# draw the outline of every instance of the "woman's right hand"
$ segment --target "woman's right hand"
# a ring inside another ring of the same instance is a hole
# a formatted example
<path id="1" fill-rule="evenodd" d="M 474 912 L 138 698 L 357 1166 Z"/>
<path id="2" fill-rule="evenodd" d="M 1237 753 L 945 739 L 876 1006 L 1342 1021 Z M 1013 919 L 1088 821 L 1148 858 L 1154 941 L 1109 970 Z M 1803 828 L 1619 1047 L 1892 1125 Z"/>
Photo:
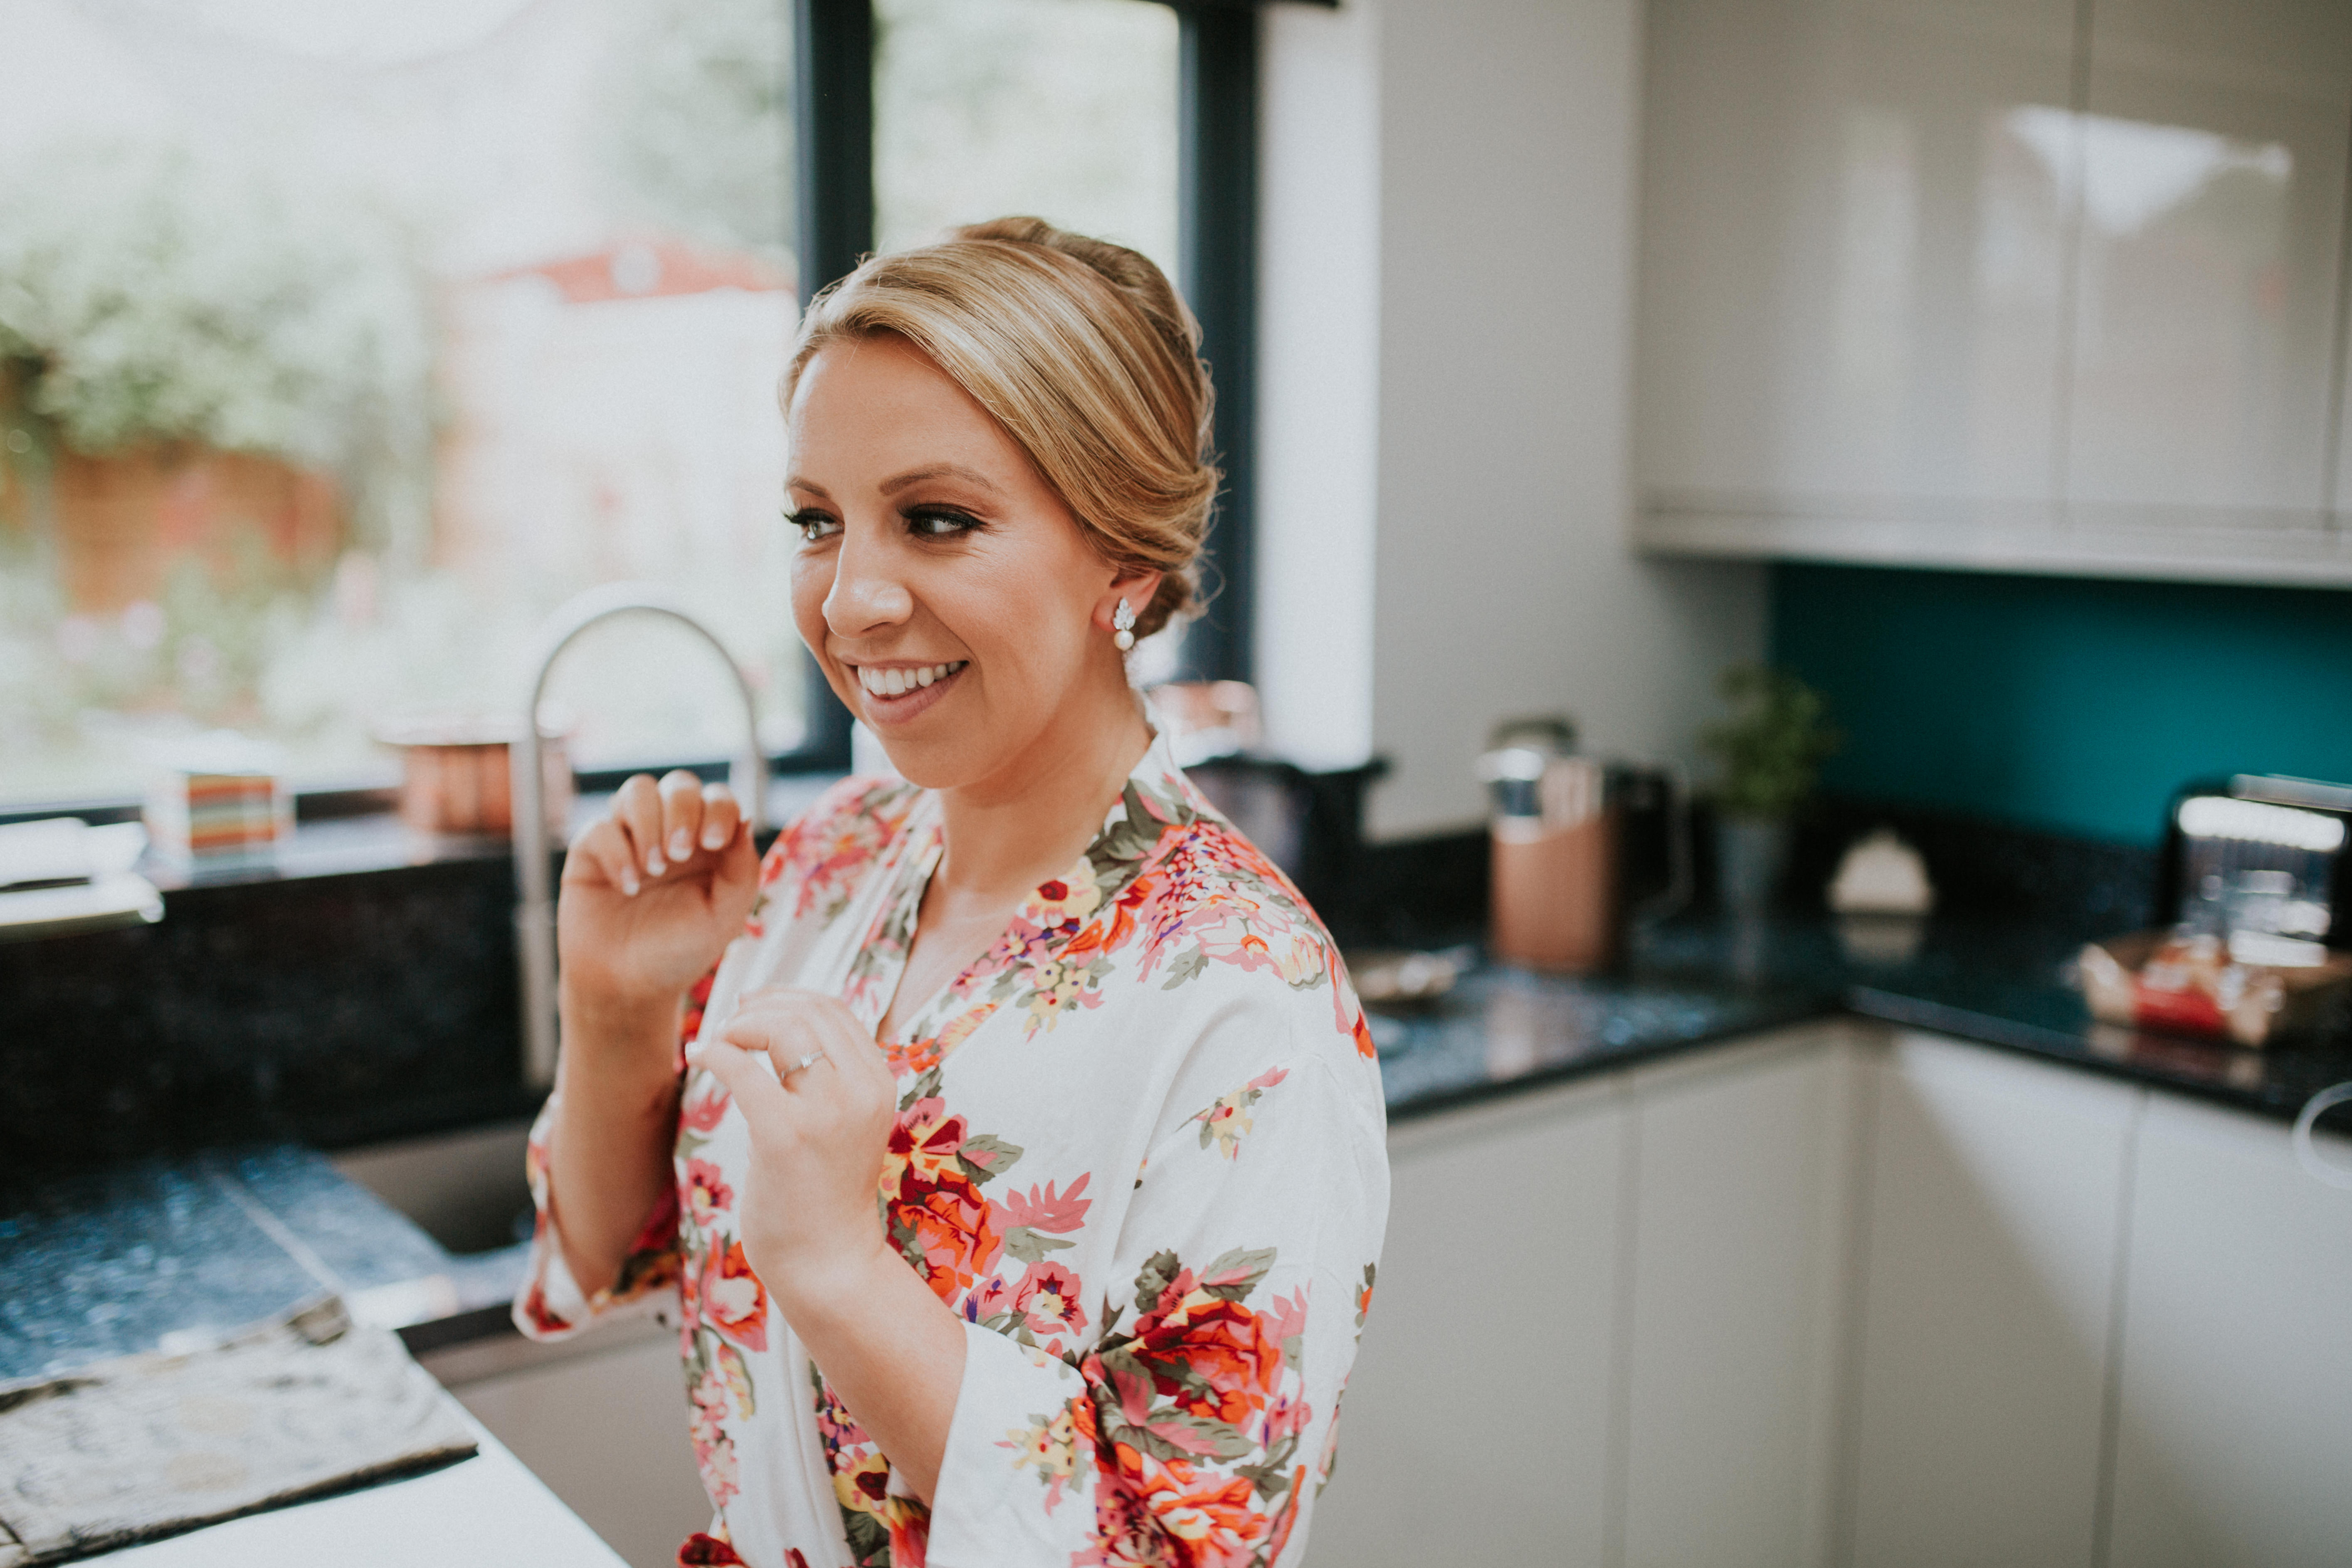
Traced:
<path id="1" fill-rule="evenodd" d="M 649 774 L 634 775 L 616 793 L 609 810 L 574 838 L 564 862 L 558 907 L 558 939 L 565 1006 L 622 1016 L 674 1011 L 686 990 L 711 968 L 729 941 L 741 932 L 757 892 L 758 864 L 750 832 L 730 791 L 679 769 L 656 781 Z"/>

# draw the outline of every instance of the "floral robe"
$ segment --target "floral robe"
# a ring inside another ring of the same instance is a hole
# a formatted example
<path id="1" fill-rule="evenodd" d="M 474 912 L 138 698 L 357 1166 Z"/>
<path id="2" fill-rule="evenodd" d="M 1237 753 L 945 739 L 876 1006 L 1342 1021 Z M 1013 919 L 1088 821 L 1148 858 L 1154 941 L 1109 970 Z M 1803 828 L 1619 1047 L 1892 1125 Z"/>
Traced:
<path id="1" fill-rule="evenodd" d="M 747 1128 L 717 1079 L 696 1070 L 685 1081 L 671 1199 L 651 1218 L 614 1288 L 584 1301 L 554 1246 L 547 1205 L 544 1115 L 532 1141 L 530 1169 L 541 1221 L 517 1321 L 532 1337 L 559 1338 L 628 1300 L 676 1302 L 694 1451 L 718 1518 L 681 1550 L 681 1562 L 786 1565 L 1175 1564 L 1187 1568 L 1265 1568 L 1298 1560 L 1314 1497 L 1331 1472 L 1339 1406 L 1372 1289 L 1388 1200 L 1382 1095 L 1369 1031 L 1333 945 L 1294 887 L 1193 790 L 1155 741 L 1081 860 L 1036 889 L 995 946 L 919 1009 L 886 1049 L 902 1092 L 878 1194 L 892 1242 L 966 1327 L 966 1364 L 932 1506 L 910 1495 L 816 1370 L 746 1260 L 735 1220 L 748 1162 Z M 689 1011 L 688 1033 L 719 1026 L 746 989 L 782 982 L 839 994 L 870 1029 L 888 1008 L 942 839 L 937 796 L 902 783 L 849 779 L 784 833 L 763 863 L 758 905 Z"/>

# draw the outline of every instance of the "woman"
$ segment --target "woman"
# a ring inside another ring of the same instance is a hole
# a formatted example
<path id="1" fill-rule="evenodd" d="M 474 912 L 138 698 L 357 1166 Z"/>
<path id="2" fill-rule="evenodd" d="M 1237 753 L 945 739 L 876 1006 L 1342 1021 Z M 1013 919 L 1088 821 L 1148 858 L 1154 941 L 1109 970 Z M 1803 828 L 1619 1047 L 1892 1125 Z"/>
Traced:
<path id="1" fill-rule="evenodd" d="M 553 1338 L 628 1301 L 677 1293 L 694 1451 L 719 1517 L 680 1561 L 772 1564 L 1269 1564 L 1297 1560 L 1369 1300 L 1387 1203 L 1382 1103 L 1369 1035 L 1331 942 L 1294 889 L 1185 783 L 1129 689 L 1122 650 L 1189 608 L 1216 472 L 1202 460 L 1211 395 L 1191 317 L 1156 268 L 1135 253 L 1014 218 L 868 263 L 810 307 L 785 379 L 797 626 L 835 692 L 878 737 L 905 781 L 846 780 L 755 859 L 731 799 L 683 773 L 632 779 L 568 856 L 559 907 L 564 1054 L 530 1160 L 541 1223 L 518 1322 Z"/>

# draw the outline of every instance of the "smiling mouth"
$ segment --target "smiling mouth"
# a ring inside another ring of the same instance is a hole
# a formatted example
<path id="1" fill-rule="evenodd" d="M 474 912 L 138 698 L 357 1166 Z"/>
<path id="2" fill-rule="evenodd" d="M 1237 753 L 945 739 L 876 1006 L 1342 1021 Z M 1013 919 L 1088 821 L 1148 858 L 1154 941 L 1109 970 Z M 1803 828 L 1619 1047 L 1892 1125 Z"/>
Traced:
<path id="1" fill-rule="evenodd" d="M 958 660 L 926 666 L 881 668 L 867 666 L 854 667 L 862 689 L 871 697 L 884 700 L 901 699 L 949 679 L 967 667 L 969 660 Z"/>

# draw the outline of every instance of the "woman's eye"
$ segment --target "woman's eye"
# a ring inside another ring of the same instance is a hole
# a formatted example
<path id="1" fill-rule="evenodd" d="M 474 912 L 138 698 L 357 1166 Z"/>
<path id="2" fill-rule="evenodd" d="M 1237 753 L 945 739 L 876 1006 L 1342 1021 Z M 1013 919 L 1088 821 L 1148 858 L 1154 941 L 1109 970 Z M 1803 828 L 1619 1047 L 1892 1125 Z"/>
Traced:
<path id="1" fill-rule="evenodd" d="M 953 537 L 980 529 L 985 525 L 967 513 L 950 509 L 923 509 L 907 513 L 908 528 L 918 537 L 938 539 Z"/>
<path id="2" fill-rule="evenodd" d="M 814 543 L 838 533 L 842 528 L 839 521 L 825 513 L 806 510 L 787 512 L 785 521 L 800 531 L 804 542 Z"/>

